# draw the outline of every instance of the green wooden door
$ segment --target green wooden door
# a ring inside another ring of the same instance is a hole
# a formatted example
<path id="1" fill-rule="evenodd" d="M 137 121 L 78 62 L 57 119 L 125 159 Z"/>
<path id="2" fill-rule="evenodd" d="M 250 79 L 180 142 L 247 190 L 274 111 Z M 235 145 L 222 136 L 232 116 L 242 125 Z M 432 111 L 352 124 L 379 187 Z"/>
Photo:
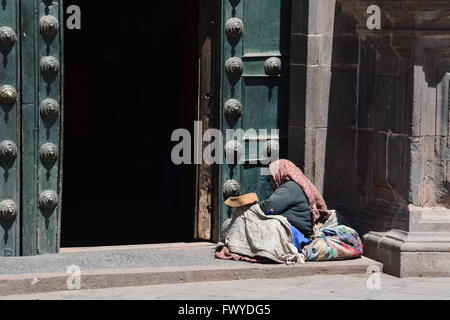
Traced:
<path id="1" fill-rule="evenodd" d="M 238 162 L 221 165 L 221 191 L 223 199 L 240 194 L 256 192 L 262 200 L 272 194 L 265 169 L 270 161 L 287 155 L 289 76 L 289 49 L 291 10 L 291 0 L 223 0 L 223 29 L 222 128 L 225 139 L 225 159 L 242 159 Z M 223 204 L 220 208 L 221 221 L 227 219 L 232 212 Z M 227 130 L 243 130 L 234 137 L 229 133 L 227 138 Z"/>
<path id="2" fill-rule="evenodd" d="M 59 248 L 60 212 L 61 204 L 61 181 L 62 93 L 62 83 L 63 67 L 62 61 L 63 21 L 62 1 L 4 0 L 0 5 L 0 41 L 2 61 L 0 69 L 0 192 L 0 256 L 32 255 L 57 252 Z"/>

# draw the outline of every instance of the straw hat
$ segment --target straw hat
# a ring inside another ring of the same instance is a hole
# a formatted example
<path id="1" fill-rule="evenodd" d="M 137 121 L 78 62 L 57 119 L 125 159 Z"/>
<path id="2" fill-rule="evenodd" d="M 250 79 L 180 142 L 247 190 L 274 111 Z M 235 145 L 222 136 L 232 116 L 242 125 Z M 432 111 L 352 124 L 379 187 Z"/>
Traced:
<path id="1" fill-rule="evenodd" d="M 237 197 L 231 197 L 225 201 L 225 204 L 230 207 L 235 208 L 256 204 L 256 203 L 260 201 L 256 193 L 249 193 L 251 194 L 247 194 Z"/>

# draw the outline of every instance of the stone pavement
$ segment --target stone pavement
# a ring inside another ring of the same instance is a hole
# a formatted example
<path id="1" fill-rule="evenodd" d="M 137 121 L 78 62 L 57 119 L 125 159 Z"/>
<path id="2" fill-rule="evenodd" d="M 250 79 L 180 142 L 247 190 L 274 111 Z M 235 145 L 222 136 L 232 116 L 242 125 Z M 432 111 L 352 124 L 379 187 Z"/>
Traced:
<path id="1" fill-rule="evenodd" d="M 369 268 L 382 272 L 382 265 L 372 260 L 365 258 L 350 261 L 328 262 L 317 262 L 290 266 L 275 264 L 253 264 L 242 262 L 218 260 L 214 258 L 215 243 L 179 243 L 173 244 L 117 247 L 64 249 L 60 254 L 29 257 L 0 258 L 0 296 L 23 294 L 35 294 L 49 292 L 66 291 L 68 287 L 79 283 L 82 289 L 102 289 L 202 282 L 259 279 L 284 279 L 302 276 L 327 275 L 367 274 Z"/>
<path id="2" fill-rule="evenodd" d="M 338 300 L 342 299 L 363 300 L 450 300 L 450 278 L 418 278 L 400 279 L 385 275 L 382 275 L 379 289 L 370 290 L 367 285 L 368 276 L 362 275 L 321 275 L 317 276 L 309 276 L 286 279 L 268 279 L 219 282 L 190 283 L 137 287 L 130 287 L 110 289 L 69 291 L 26 295 L 18 295 L 0 298 L 0 300 L 124 300 L 222 300 L 228 301 L 239 300 Z"/>

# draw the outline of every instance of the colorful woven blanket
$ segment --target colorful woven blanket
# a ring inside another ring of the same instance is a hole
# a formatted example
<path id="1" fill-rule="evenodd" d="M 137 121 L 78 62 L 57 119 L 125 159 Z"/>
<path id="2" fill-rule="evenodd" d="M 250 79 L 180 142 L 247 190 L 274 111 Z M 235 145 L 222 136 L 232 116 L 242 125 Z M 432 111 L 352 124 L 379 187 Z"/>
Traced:
<path id="1" fill-rule="evenodd" d="M 352 228 L 339 224 L 336 211 L 332 210 L 329 210 L 329 218 L 323 223 L 316 224 L 314 228 L 314 233 L 312 237 L 312 243 L 304 247 L 303 252 L 306 258 L 306 261 L 330 261 L 355 259 L 360 258 L 363 254 L 363 244 L 357 232 Z"/>

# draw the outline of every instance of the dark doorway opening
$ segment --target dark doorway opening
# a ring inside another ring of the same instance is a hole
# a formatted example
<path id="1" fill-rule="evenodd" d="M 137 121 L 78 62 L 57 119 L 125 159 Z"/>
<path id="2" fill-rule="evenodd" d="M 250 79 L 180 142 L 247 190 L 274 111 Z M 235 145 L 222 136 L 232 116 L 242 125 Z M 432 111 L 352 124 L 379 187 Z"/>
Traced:
<path id="1" fill-rule="evenodd" d="M 137 1 L 127 4 L 110 2 L 80 0 L 69 3 L 79 5 L 82 11 L 82 30 L 66 30 L 65 41 L 65 106 L 63 192 L 61 247 L 102 246 L 186 241 L 193 241 L 195 222 L 195 167 L 178 167 L 172 164 L 171 151 L 175 143 L 171 141 L 171 133 L 178 128 L 186 128 L 192 131 L 196 116 L 198 72 L 198 0 L 154 1 Z"/>

